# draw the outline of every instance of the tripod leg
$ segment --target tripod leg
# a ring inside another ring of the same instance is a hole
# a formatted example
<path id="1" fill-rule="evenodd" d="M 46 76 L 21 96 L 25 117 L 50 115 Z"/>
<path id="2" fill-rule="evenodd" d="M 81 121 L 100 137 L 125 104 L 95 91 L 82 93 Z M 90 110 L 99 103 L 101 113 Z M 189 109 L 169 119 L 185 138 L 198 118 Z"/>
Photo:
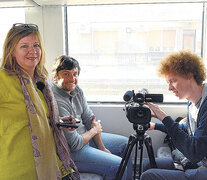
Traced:
<path id="1" fill-rule="evenodd" d="M 145 138 L 144 139 L 145 145 L 147 149 L 149 159 L 151 168 L 157 168 L 157 167 L 156 163 L 153 149 L 152 144 L 151 137 L 149 135 L 145 134 Z"/>
<path id="2" fill-rule="evenodd" d="M 137 141 L 137 138 L 132 135 L 129 138 L 128 143 L 126 149 L 124 153 L 124 155 L 121 162 L 118 170 L 116 174 L 115 180 L 121 180 L 122 177 L 127 164 L 131 153 L 134 146 Z"/>
<path id="3" fill-rule="evenodd" d="M 142 166 L 143 152 L 143 141 L 138 142 L 141 144 L 139 144 L 140 148 L 139 146 L 140 150 L 140 158 L 139 171 L 139 178 L 140 178 L 142 170 Z"/>
<path id="4" fill-rule="evenodd" d="M 136 142 L 135 154 L 134 161 L 134 178 L 135 180 L 136 173 L 137 159 L 137 153 L 138 143 Z"/>

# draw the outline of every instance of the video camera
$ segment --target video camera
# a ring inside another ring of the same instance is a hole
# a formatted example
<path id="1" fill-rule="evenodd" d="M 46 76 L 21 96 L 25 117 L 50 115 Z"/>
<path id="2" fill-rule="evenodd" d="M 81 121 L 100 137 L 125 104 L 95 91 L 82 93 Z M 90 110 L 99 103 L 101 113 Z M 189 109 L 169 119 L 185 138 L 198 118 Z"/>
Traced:
<path id="1" fill-rule="evenodd" d="M 134 130 L 136 130 L 136 135 L 135 133 L 130 135 L 127 146 L 125 150 L 124 155 L 121 162 L 115 178 L 115 180 L 120 180 L 122 177 L 128 162 L 131 153 L 133 149 L 134 145 L 136 145 L 135 151 L 134 166 L 134 179 L 136 176 L 137 154 L 137 149 L 140 149 L 140 158 L 138 179 L 141 179 L 140 178 L 142 171 L 142 167 L 143 147 L 143 143 L 146 146 L 149 158 L 149 160 L 151 168 L 157 168 L 157 165 L 155 159 L 154 152 L 152 146 L 152 142 L 150 136 L 145 133 L 146 130 L 150 127 L 151 115 L 151 111 L 148 107 L 143 104 L 145 102 L 163 102 L 163 95 L 161 94 L 148 94 L 148 93 L 147 89 L 143 89 L 137 93 L 134 92 L 134 90 L 130 91 L 128 91 L 124 94 L 123 98 L 126 103 L 125 105 L 125 109 L 126 115 L 128 119 L 133 125 Z"/>
<path id="2" fill-rule="evenodd" d="M 134 90 L 130 91 L 128 91 L 124 94 L 123 98 L 126 103 L 125 106 L 126 117 L 127 117 L 129 121 L 135 125 L 138 125 L 139 130 L 143 131 L 148 129 L 150 124 L 149 124 L 151 120 L 151 111 L 148 107 L 143 104 L 145 102 L 163 102 L 163 94 L 148 94 L 148 90 L 147 89 L 143 89 L 137 93 L 134 92 Z"/>

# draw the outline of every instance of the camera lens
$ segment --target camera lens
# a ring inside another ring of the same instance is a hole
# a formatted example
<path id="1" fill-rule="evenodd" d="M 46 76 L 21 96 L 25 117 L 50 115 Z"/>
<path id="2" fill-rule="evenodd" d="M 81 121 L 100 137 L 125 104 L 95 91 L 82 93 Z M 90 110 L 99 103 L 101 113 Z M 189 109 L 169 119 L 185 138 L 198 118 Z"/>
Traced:
<path id="1" fill-rule="evenodd" d="M 144 117 L 144 112 L 142 110 L 138 110 L 137 113 L 137 115 L 139 118 Z"/>
<path id="2" fill-rule="evenodd" d="M 146 100 L 144 100 L 145 98 L 144 99 L 144 94 L 140 93 L 137 93 L 134 97 L 133 99 L 135 101 L 133 102 L 142 103 Z"/>

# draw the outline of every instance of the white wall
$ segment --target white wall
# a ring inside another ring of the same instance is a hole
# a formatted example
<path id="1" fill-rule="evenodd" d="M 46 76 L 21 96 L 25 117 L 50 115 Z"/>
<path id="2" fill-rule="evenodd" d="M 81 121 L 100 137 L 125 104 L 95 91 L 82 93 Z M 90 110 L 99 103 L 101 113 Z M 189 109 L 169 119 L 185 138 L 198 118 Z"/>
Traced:
<path id="1" fill-rule="evenodd" d="M 38 25 L 43 41 L 44 47 L 46 54 L 46 67 L 49 73 L 51 72 L 53 62 L 57 56 L 62 55 L 64 52 L 63 28 L 62 25 L 63 20 L 62 13 L 62 7 L 32 7 L 26 9 L 26 22 L 29 23 L 34 23 Z"/>

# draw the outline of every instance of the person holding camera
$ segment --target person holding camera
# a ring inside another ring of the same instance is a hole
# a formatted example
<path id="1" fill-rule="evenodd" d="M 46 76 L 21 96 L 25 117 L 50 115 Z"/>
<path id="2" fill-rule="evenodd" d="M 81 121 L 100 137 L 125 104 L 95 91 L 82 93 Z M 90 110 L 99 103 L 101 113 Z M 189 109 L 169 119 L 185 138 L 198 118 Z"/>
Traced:
<path id="1" fill-rule="evenodd" d="M 59 120 L 58 109 L 51 89 L 47 81 L 48 72 L 45 68 L 45 57 L 39 30 L 37 24 L 31 24 L 15 23 L 8 32 L 4 44 L 2 62 L 0 72 L 0 77 L 1 81 L 0 86 L 0 169 L 0 180 L 38 180 L 66 180 L 71 179 L 76 180 L 80 180 L 80 175 L 75 165 L 70 156 L 69 148 L 65 137 L 62 130 L 57 128 L 56 124 Z"/>
<path id="2" fill-rule="evenodd" d="M 207 84 L 203 83 L 206 78 L 206 73 L 203 60 L 197 55 L 189 51 L 184 50 L 170 54 L 167 57 L 160 61 L 158 71 L 159 75 L 165 78 L 169 86 L 169 90 L 173 92 L 179 99 L 188 99 L 187 112 L 187 124 L 179 124 L 173 120 L 171 116 L 168 115 L 156 105 L 152 103 L 145 103 L 153 112 L 152 116 L 158 119 L 163 123 L 153 123 L 152 121 L 149 130 L 156 129 L 165 132 L 170 136 L 175 147 L 179 150 L 181 154 L 178 153 L 178 159 L 185 161 L 183 165 L 189 162 L 195 166 L 186 168 L 183 170 L 177 170 L 172 159 L 164 158 L 156 158 L 157 169 L 150 169 L 148 160 L 144 163 L 143 170 L 140 180 L 172 180 L 176 179 L 183 180 L 207 180 L 207 107 Z"/>
<path id="3" fill-rule="evenodd" d="M 100 120 L 96 121 L 96 117 L 88 105 L 82 90 L 78 85 L 78 79 L 80 72 L 80 67 L 78 61 L 70 56 L 64 55 L 57 57 L 52 70 L 53 78 L 53 82 L 52 89 L 58 104 L 60 116 L 67 116 L 71 115 L 80 122 L 78 124 L 79 127 L 73 131 L 66 131 L 64 132 L 71 151 L 71 156 L 74 161 L 80 172 L 86 172 L 98 174 L 103 176 L 105 180 L 110 180 L 114 179 L 119 166 L 126 147 L 128 143 L 128 138 L 124 137 L 124 136 L 107 133 L 102 133 L 102 126 Z M 130 159 L 122 179 L 132 180 L 132 160 L 130 156 Z"/>

